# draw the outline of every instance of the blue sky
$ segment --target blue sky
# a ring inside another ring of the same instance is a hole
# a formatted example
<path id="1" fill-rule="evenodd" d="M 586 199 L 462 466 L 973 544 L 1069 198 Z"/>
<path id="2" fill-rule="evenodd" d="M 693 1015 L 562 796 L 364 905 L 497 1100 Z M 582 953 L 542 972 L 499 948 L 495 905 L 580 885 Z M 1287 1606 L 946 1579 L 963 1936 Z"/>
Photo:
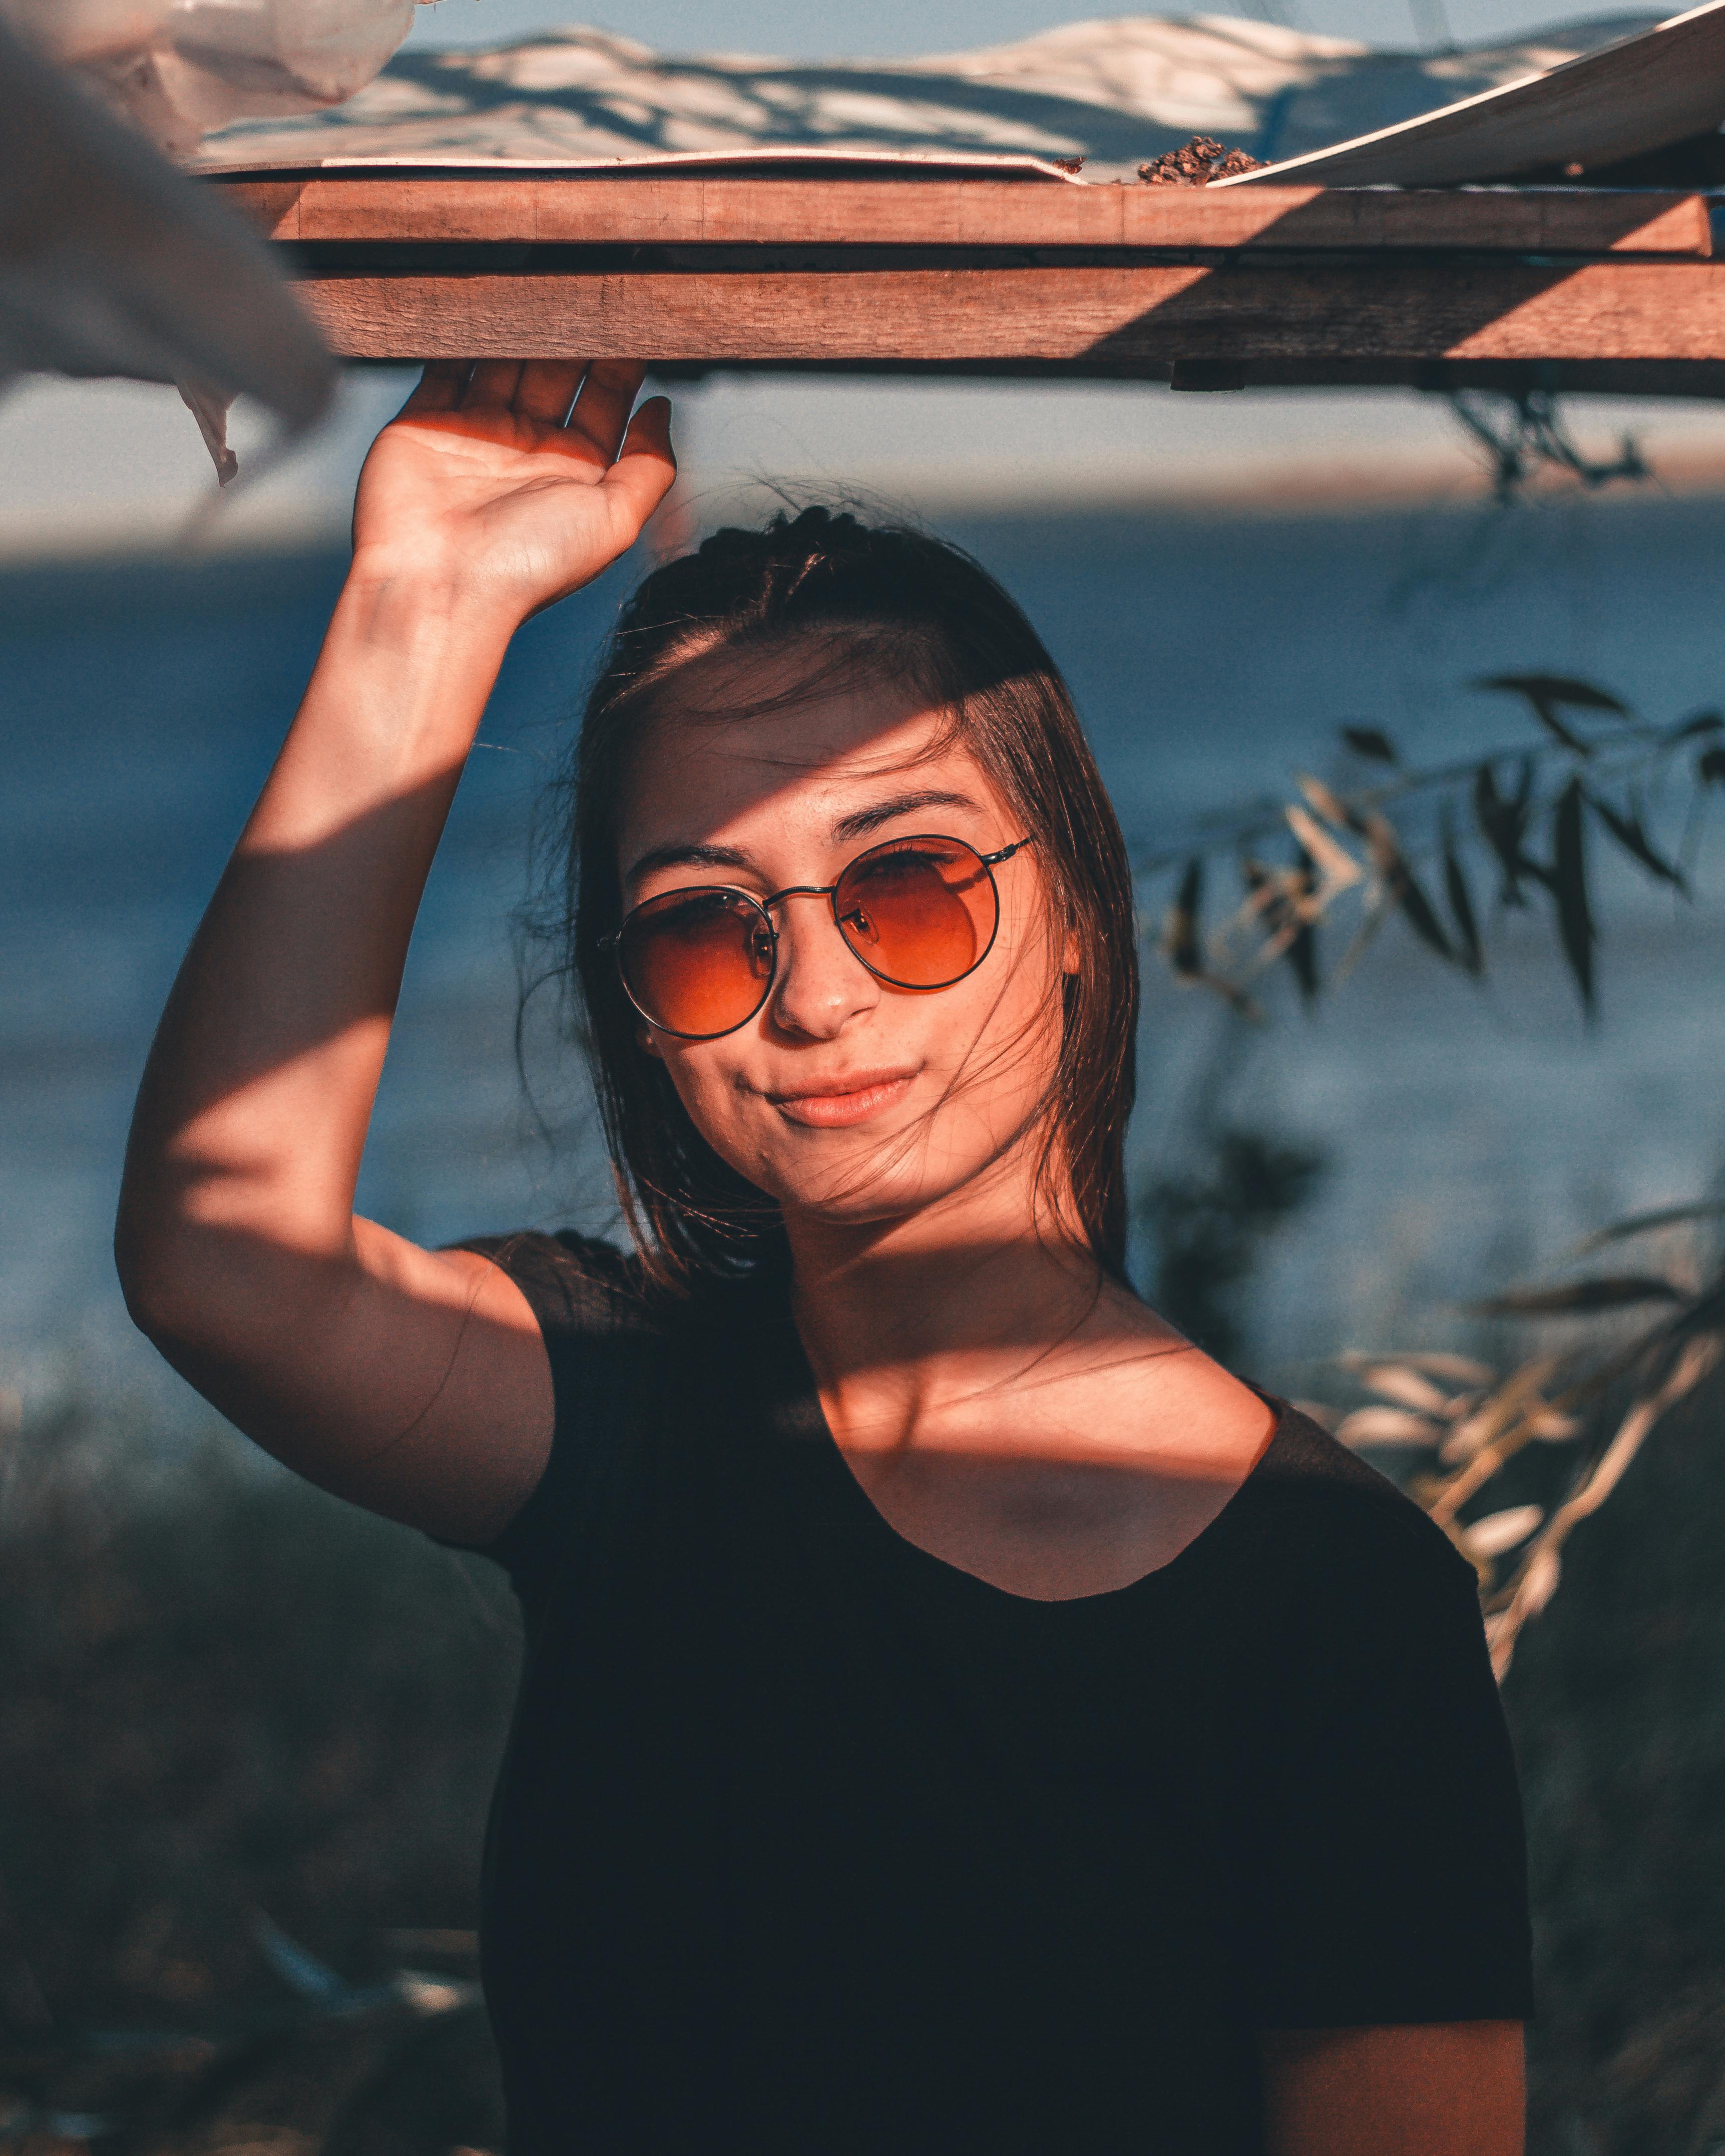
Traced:
<path id="1" fill-rule="evenodd" d="M 417 46 L 489 44 L 522 37 L 558 23 L 581 18 L 668 50 L 735 49 L 800 56 L 898 55 L 951 49 L 1027 36 L 1060 21 L 1115 13 L 1163 11 L 1107 6 L 1061 7 L 1057 0 L 870 0 L 866 10 L 831 0 L 594 0 L 573 10 L 562 0 L 439 0 L 422 8 L 411 41 Z M 1564 0 L 1210 0 L 1207 8 L 1168 8 L 1166 12 L 1230 13 L 1378 44 L 1403 47 L 1430 44 L 1448 34 L 1463 41 L 1523 32 L 1553 21 L 1632 11 L 1635 0 L 1566 5 Z"/>

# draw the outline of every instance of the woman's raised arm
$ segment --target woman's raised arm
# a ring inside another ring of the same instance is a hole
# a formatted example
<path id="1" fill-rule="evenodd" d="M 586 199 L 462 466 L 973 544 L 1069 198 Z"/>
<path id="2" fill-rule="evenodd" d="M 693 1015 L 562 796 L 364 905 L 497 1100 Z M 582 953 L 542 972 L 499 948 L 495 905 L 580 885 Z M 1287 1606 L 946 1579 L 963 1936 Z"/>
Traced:
<path id="1" fill-rule="evenodd" d="M 132 1316 L 172 1363 L 251 1437 L 309 1478 L 375 1509 L 448 1535 L 480 1540 L 505 1524 L 537 1479 L 550 1442 L 549 1369 L 531 1312 L 506 1276 L 476 1255 L 429 1252 L 353 1214 L 354 1188 L 417 906 L 456 784 L 511 634 L 526 615 L 593 579 L 632 543 L 674 478 L 666 403 L 655 398 L 629 418 L 643 370 L 632 363 L 488 362 L 434 366 L 370 453 L 355 504 L 353 562 L 302 706 L 180 972 L 156 1039 L 135 1113 L 116 1239 L 120 1275 Z"/>

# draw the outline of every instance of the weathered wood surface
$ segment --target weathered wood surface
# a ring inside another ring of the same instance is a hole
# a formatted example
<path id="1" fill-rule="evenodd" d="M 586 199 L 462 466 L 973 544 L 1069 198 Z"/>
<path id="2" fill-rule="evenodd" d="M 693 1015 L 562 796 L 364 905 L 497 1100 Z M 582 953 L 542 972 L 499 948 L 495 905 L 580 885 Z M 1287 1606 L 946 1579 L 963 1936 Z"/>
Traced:
<path id="1" fill-rule="evenodd" d="M 1708 361 L 1725 358 L 1725 264 L 1628 263 L 1557 266 L 1384 261 L 1329 266 L 1253 264 L 753 273 L 495 274 L 308 276 L 297 289 L 336 352 L 355 358 L 632 356 L 669 362 L 1086 362 L 1133 366 L 1185 361 Z"/>
<path id="2" fill-rule="evenodd" d="M 1193 249 L 1458 249 L 1537 254 L 1706 256 L 1711 251 L 1707 203 L 1698 195 L 1522 191 L 1404 192 L 1310 187 L 1200 189 L 987 180 L 778 180 L 748 177 L 352 173 L 213 181 L 271 238 L 285 242 L 1039 246 Z"/>

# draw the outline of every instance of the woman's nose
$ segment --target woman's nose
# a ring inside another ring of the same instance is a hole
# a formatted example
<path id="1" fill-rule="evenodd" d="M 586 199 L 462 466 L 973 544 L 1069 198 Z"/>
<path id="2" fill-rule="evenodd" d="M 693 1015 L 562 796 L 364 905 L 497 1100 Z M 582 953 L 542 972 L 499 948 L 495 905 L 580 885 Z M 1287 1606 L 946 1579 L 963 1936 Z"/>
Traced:
<path id="1" fill-rule="evenodd" d="M 834 920 L 829 901 L 823 895 L 799 894 L 780 908 L 777 976 L 770 1009 L 775 1021 L 786 1029 L 817 1040 L 834 1038 L 853 1017 L 875 1006 L 880 996 L 880 984 L 852 953 Z"/>

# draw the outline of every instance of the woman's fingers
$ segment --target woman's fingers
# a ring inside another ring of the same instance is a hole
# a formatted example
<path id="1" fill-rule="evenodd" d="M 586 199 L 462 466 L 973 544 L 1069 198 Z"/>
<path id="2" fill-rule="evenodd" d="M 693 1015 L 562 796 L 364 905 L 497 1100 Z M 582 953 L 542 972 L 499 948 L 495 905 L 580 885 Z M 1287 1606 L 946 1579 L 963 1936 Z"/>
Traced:
<path id="1" fill-rule="evenodd" d="M 568 424 L 568 433 L 591 449 L 606 466 L 617 458 L 629 423 L 630 411 L 644 376 L 644 365 L 636 361 L 600 360 L 591 362 Z"/>
<path id="2" fill-rule="evenodd" d="M 513 398 L 513 408 L 519 413 L 544 424 L 562 426 L 574 402 L 587 367 L 584 362 L 546 361 L 530 360 L 523 364 Z"/>
<path id="3" fill-rule="evenodd" d="M 630 421 L 615 461 L 603 480 L 603 485 L 620 501 L 636 531 L 644 526 L 668 492 L 676 475 L 676 463 L 670 434 L 670 407 L 668 398 L 656 396 L 644 403 Z"/>
<path id="4" fill-rule="evenodd" d="M 461 401 L 462 409 L 507 410 L 511 404 L 523 371 L 523 362 L 519 360 L 486 359 L 477 362 Z"/>
<path id="5" fill-rule="evenodd" d="M 404 414 L 453 410 L 459 406 L 474 363 L 467 360 L 440 360 L 426 362 L 420 378 L 403 408 Z"/>

